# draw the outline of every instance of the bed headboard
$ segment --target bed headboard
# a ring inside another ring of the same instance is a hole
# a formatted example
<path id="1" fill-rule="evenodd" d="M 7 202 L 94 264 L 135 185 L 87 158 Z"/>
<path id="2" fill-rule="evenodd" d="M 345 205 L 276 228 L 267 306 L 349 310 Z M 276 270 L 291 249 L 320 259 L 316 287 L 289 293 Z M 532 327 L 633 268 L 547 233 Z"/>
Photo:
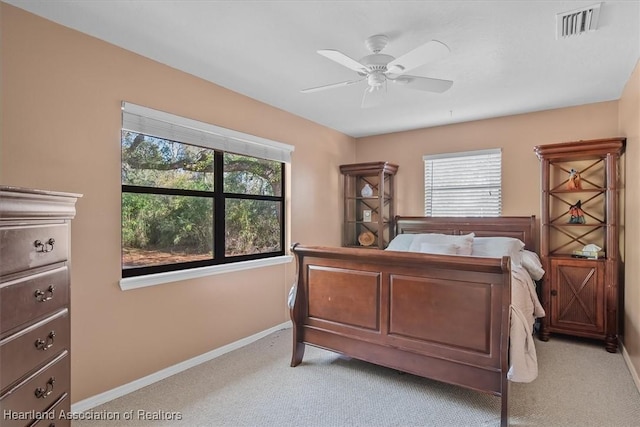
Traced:
<path id="1" fill-rule="evenodd" d="M 531 216 L 476 217 L 417 217 L 395 216 L 395 235 L 409 233 L 435 233 L 457 235 L 467 234 L 472 232 L 479 237 L 493 237 L 500 236 L 517 238 L 525 243 L 525 248 L 532 251 L 537 251 L 536 219 L 535 214 Z"/>

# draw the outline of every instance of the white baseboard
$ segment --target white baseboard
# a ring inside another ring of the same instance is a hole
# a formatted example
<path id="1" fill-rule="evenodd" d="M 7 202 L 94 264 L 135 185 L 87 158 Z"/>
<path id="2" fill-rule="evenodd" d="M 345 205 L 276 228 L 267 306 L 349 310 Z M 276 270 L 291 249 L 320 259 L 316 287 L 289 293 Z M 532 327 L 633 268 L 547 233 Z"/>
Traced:
<path id="1" fill-rule="evenodd" d="M 640 377 L 634 366 L 631 361 L 630 357 L 623 344 L 621 343 L 620 345 L 622 352 L 623 357 L 628 368 L 630 372 L 637 389 L 640 393 Z"/>
<path id="2" fill-rule="evenodd" d="M 266 336 L 274 332 L 292 327 L 291 321 L 288 321 L 264 331 L 258 333 L 198 356 L 179 363 L 151 374 L 139 379 L 75 403 L 71 407 L 71 412 L 83 412 L 147 386 L 156 382 L 183 371 L 245 346 Z"/>

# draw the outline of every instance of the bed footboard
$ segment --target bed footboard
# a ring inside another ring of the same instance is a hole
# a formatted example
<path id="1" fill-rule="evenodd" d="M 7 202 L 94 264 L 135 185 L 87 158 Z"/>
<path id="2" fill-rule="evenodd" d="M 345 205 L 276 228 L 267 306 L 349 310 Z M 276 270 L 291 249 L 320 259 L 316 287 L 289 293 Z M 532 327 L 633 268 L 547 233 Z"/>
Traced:
<path id="1" fill-rule="evenodd" d="M 293 347 L 291 367 L 302 363 L 306 343 L 382 366 L 500 396 L 502 400 L 501 425 L 508 425 L 508 347 L 511 281 L 509 258 L 493 259 L 360 249 L 305 246 L 295 244 L 292 248 L 297 264 L 297 279 L 289 295 L 290 316 L 293 322 Z"/>

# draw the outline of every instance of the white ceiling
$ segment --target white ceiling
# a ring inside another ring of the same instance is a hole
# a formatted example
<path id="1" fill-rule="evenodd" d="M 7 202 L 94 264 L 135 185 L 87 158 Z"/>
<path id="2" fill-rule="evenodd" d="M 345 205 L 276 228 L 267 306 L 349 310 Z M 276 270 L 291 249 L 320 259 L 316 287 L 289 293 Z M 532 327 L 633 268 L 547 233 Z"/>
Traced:
<path id="1" fill-rule="evenodd" d="M 555 39 L 556 14 L 597 3 L 584 1 L 287 1 L 55 0 L 1 0 L 10 4 L 215 83 L 263 102 L 355 137 L 392 132 L 618 99 L 640 55 L 640 1 L 602 1 L 598 30 L 574 37 Z M 411 70 L 410 74 L 454 81 L 453 87 L 441 94 L 410 90 L 390 84 L 383 106 L 363 110 L 360 105 L 366 82 L 314 93 L 300 93 L 301 89 L 354 79 L 357 73 L 316 53 L 320 49 L 336 49 L 357 60 L 370 53 L 363 43 L 368 36 L 383 33 L 391 39 L 384 53 L 397 57 L 433 39 L 446 43 L 452 52 L 443 59 Z"/>

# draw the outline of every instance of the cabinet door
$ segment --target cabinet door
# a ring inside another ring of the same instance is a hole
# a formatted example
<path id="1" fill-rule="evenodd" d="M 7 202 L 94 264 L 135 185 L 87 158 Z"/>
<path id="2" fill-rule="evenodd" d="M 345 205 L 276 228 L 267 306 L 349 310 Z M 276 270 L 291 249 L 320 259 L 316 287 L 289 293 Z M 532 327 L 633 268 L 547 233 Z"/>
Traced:
<path id="1" fill-rule="evenodd" d="M 551 312 L 549 321 L 551 328 L 563 330 L 570 332 L 582 332 L 586 334 L 604 334 L 604 263 L 600 261 L 579 259 L 552 259 L 551 263 L 550 304 Z"/>

